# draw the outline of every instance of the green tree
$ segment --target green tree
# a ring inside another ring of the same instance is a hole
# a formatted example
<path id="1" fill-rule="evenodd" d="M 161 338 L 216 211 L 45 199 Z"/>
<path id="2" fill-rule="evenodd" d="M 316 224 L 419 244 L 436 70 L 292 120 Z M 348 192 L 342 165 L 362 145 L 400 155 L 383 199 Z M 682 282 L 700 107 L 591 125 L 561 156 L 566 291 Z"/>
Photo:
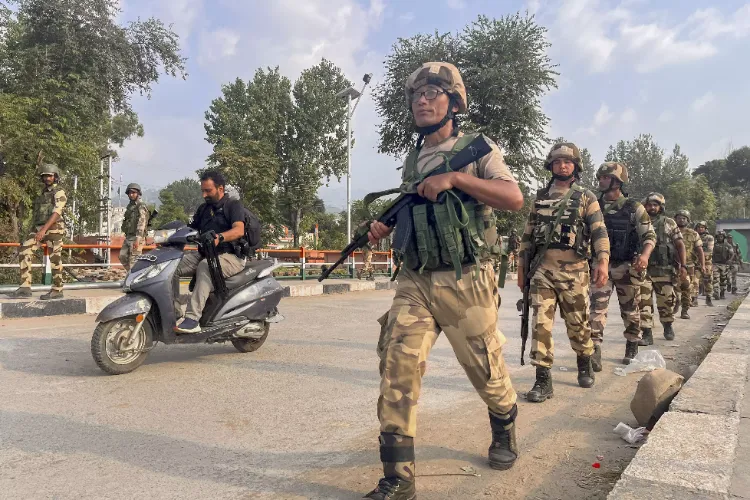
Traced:
<path id="1" fill-rule="evenodd" d="M 119 12 L 116 0 L 13 0 L 8 2 L 12 9 L 3 9 L 0 15 L 0 60 L 0 108 L 4 112 L 0 124 L 0 147 L 6 163 L 4 184 L 24 194 L 15 209 L 17 222 L 22 223 L 24 207 L 39 188 L 34 172 L 40 151 L 44 160 L 57 163 L 64 172 L 63 185 L 68 188 L 73 174 L 79 178 L 79 220 L 94 222 L 98 211 L 98 177 L 100 156 L 113 153 L 108 144 L 120 144 L 133 135 L 142 135 L 143 131 L 130 105 L 130 96 L 136 92 L 147 95 L 161 73 L 184 75 L 184 59 L 180 56 L 177 35 L 154 18 L 119 26 L 115 19 Z M 14 210 L 12 206 L 2 203 L 0 210 Z"/>
<path id="2" fill-rule="evenodd" d="M 547 55 L 546 29 L 536 23 L 531 15 L 514 14 L 496 20 L 481 16 L 457 34 L 422 34 L 406 39 L 401 38 L 393 46 L 385 61 L 385 80 L 374 88 L 377 111 L 381 117 L 379 151 L 401 157 L 414 147 L 416 135 L 409 107 L 404 99 L 404 83 L 409 75 L 425 61 L 446 61 L 455 64 L 462 73 L 468 96 L 468 113 L 462 117 L 466 129 L 482 132 L 505 148 L 507 161 L 521 181 L 527 182 L 544 177 L 538 159 L 547 140 L 545 130 L 548 120 L 541 107 L 541 97 L 552 88 L 556 88 L 554 67 Z"/>
<path id="3" fill-rule="evenodd" d="M 171 192 L 176 202 L 181 205 L 185 213 L 189 215 L 194 214 L 196 210 L 204 201 L 201 193 L 200 182 L 193 178 L 183 178 L 172 182 L 165 187 L 162 191 L 167 191 Z"/>
<path id="4" fill-rule="evenodd" d="M 283 218 L 288 224 L 294 234 L 294 246 L 298 245 L 302 222 L 306 212 L 314 210 L 319 186 L 333 177 L 340 178 L 346 170 L 346 105 L 336 94 L 351 85 L 335 65 L 324 59 L 319 64 L 304 71 L 293 85 L 275 69 L 257 70 L 253 80 L 246 84 L 238 79 L 222 88 L 222 96 L 214 100 L 206 114 L 206 140 L 213 145 L 215 154 L 225 147 L 233 147 L 232 153 L 238 158 L 253 149 L 261 149 L 275 156 L 275 160 L 265 167 L 258 162 L 258 169 L 244 174 L 251 183 L 262 168 L 266 168 L 275 174 L 274 193 L 281 202 L 270 204 L 275 211 L 277 207 L 284 210 Z"/>
<path id="5" fill-rule="evenodd" d="M 725 163 L 726 173 L 733 184 L 738 184 L 747 192 L 750 188 L 750 147 L 745 146 L 731 152 L 727 157 Z"/>
<path id="6" fill-rule="evenodd" d="M 724 191 L 729 188 L 729 175 L 726 168 L 726 159 L 714 159 L 706 162 L 693 170 L 692 174 L 694 177 L 701 176 L 705 177 L 711 188 L 714 192 Z"/>
<path id="7" fill-rule="evenodd" d="M 158 228 L 170 222 L 178 220 L 184 222 L 188 222 L 189 217 L 185 212 L 181 204 L 175 200 L 173 192 L 163 189 L 160 193 L 159 198 L 161 203 L 158 214 L 153 224 L 153 227 Z"/>
<path id="8" fill-rule="evenodd" d="M 664 193 L 667 201 L 667 212 L 671 217 L 677 210 L 684 209 L 690 211 L 693 223 L 699 220 L 714 220 L 717 215 L 717 199 L 712 191 L 706 178 L 702 176 L 694 178 L 686 178 L 680 179 L 670 185 Z"/>

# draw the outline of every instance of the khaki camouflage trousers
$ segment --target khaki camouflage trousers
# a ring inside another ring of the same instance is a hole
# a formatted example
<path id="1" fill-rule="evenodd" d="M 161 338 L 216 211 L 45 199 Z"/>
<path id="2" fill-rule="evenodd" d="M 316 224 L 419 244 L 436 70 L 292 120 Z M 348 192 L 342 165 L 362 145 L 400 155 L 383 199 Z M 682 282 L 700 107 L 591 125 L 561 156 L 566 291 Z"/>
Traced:
<path id="1" fill-rule="evenodd" d="M 705 274 L 698 269 L 696 271 L 696 276 L 698 276 L 704 287 L 704 292 L 706 296 L 713 296 L 713 266 L 710 259 L 706 259 L 705 266 Z"/>
<path id="2" fill-rule="evenodd" d="M 713 286 L 714 298 L 719 298 L 720 293 L 729 290 L 731 286 L 729 272 L 729 264 L 721 264 L 713 263 Z"/>
<path id="3" fill-rule="evenodd" d="M 737 284 L 738 264 L 731 264 L 729 269 L 730 279 L 730 283 L 733 291 L 737 288 Z"/>
<path id="4" fill-rule="evenodd" d="M 49 247 L 49 257 L 52 274 L 52 291 L 63 291 L 63 275 L 62 250 L 64 231 L 51 229 L 46 232 L 41 243 L 46 243 Z M 23 242 L 19 250 L 19 259 L 21 288 L 27 288 L 31 287 L 32 279 L 32 257 L 36 251 L 40 248 L 40 243 L 35 241 L 36 231 L 29 233 L 27 237 Z M 38 226 L 37 231 L 42 228 Z"/>
<path id="5" fill-rule="evenodd" d="M 124 240 L 120 251 L 119 258 L 120 263 L 121 263 L 126 271 L 130 270 L 134 264 L 138 256 L 142 255 L 142 245 L 140 245 L 138 249 L 133 249 L 137 238 L 133 237 L 134 238 L 128 238 Z"/>
<path id="6" fill-rule="evenodd" d="M 414 438 L 416 434 L 417 405 L 429 354 L 441 331 L 445 333 L 459 362 L 479 395 L 487 405 L 491 413 L 503 419 L 512 411 L 517 398 L 503 359 L 502 346 L 506 339 L 497 327 L 499 298 L 492 263 L 482 263 L 477 279 L 474 266 L 465 266 L 461 280 L 457 281 L 453 270 L 418 273 L 407 269 L 401 270 L 393 303 L 387 315 L 380 318 L 381 336 L 378 345 L 381 377 L 380 394 L 377 406 L 381 432 Z"/>
<path id="7" fill-rule="evenodd" d="M 657 276 L 653 276 L 650 269 L 647 273 L 641 288 L 641 300 L 640 304 L 641 318 L 641 328 L 653 328 L 654 322 L 653 294 L 656 294 L 657 309 L 661 323 L 670 323 L 674 322 L 674 314 L 673 310 L 676 303 L 676 296 L 674 290 L 674 279 L 672 275 Z"/>
<path id="8" fill-rule="evenodd" d="M 554 345 L 552 331 L 556 307 L 560 305 L 560 313 L 566 324 L 568 337 L 572 348 L 578 354 L 589 356 L 593 353 L 590 322 L 589 272 L 588 268 L 574 271 L 551 270 L 540 267 L 531 279 L 530 292 L 533 310 L 532 335 L 530 358 L 533 365 L 551 367 L 554 359 Z"/>
<path id="9" fill-rule="evenodd" d="M 363 274 L 369 279 L 374 278 L 374 270 L 372 265 L 373 251 L 370 249 L 365 247 L 363 250 L 363 259 L 364 265 L 358 271 L 357 275 L 358 279 L 361 279 Z"/>
<path id="10" fill-rule="evenodd" d="M 688 277 L 683 281 L 678 275 L 677 280 L 677 286 L 675 287 L 676 303 L 679 303 L 683 309 L 687 310 L 691 307 L 692 299 L 694 295 L 694 286 L 698 286 L 695 277 L 695 266 L 689 266 L 687 270 Z M 695 294 L 697 294 L 697 289 L 696 287 Z"/>
<path id="11" fill-rule="evenodd" d="M 601 344 L 603 340 L 603 334 L 607 323 L 608 307 L 613 288 L 616 289 L 621 315 L 625 326 L 624 335 L 628 341 L 638 341 L 642 336 L 640 326 L 640 311 L 639 306 L 642 283 L 642 276 L 633 270 L 631 263 L 626 262 L 614 266 L 610 265 L 609 278 L 606 284 L 601 287 L 593 287 L 591 293 L 590 315 L 591 333 L 591 338 L 593 342 Z"/>

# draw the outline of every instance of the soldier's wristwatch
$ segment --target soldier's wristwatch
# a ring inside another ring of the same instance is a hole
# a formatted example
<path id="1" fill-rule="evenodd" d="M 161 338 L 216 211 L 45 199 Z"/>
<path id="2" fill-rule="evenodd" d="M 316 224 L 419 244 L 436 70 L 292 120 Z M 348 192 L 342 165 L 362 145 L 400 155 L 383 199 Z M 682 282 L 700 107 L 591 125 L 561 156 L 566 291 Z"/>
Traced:
<path id="1" fill-rule="evenodd" d="M 219 240 L 220 243 L 224 242 L 224 238 L 225 240 L 223 233 L 219 233 L 217 236 Z"/>

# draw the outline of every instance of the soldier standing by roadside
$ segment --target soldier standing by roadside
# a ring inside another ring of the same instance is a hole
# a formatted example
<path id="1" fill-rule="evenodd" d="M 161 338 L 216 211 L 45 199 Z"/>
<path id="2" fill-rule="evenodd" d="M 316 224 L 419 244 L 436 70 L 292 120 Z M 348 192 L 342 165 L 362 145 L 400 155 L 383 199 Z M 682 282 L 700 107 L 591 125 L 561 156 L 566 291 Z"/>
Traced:
<path id="1" fill-rule="evenodd" d="M 611 254 L 608 281 L 601 287 L 592 286 L 591 297 L 591 335 L 595 349 L 592 359 L 592 365 L 595 372 L 602 371 L 601 356 L 601 346 L 607 319 L 607 312 L 613 286 L 616 290 L 625 329 L 626 347 L 623 363 L 628 365 L 638 352 L 638 343 L 641 339 L 640 316 L 639 307 L 643 273 L 647 268 L 651 253 L 655 245 L 656 237 L 648 214 L 641 203 L 626 196 L 622 191 L 624 184 L 628 182 L 628 170 L 624 164 L 616 162 L 605 162 L 596 173 L 602 195 L 599 201 L 609 237 Z"/>
<path id="2" fill-rule="evenodd" d="M 656 246 L 650 257 L 646 275 L 643 283 L 640 308 L 641 312 L 641 327 L 643 331 L 643 337 L 638 345 L 644 346 L 653 344 L 653 294 L 656 294 L 657 307 L 659 316 L 664 329 L 664 337 L 668 340 L 673 340 L 675 335 L 673 330 L 674 314 L 673 310 L 676 298 L 674 291 L 675 273 L 675 260 L 679 265 L 679 275 L 681 279 L 686 279 L 687 275 L 685 248 L 682 235 L 675 221 L 664 214 L 665 202 L 663 195 L 653 192 L 648 195 L 642 202 L 651 219 L 656 235 Z"/>
<path id="3" fill-rule="evenodd" d="M 715 243 L 713 257 L 713 285 L 714 299 L 725 299 L 725 290 L 730 290 L 729 273 L 729 265 L 734 261 L 734 248 L 726 240 L 726 233 L 723 231 L 717 231 L 715 238 Z"/>
<path id="4" fill-rule="evenodd" d="M 727 241 L 732 247 L 734 251 L 734 257 L 729 269 L 730 277 L 731 290 L 732 294 L 737 294 L 737 277 L 738 271 L 742 265 L 742 254 L 739 245 L 735 242 L 734 242 L 732 234 L 728 232 L 727 237 Z"/>
<path id="5" fill-rule="evenodd" d="M 32 257 L 42 242 L 51 247 L 49 257 L 52 273 L 52 286 L 50 292 L 41 296 L 42 300 L 58 299 L 63 298 L 63 276 L 62 253 L 63 238 L 66 232 L 63 220 L 63 211 L 68 201 L 64 191 L 58 184 L 60 180 L 60 170 L 55 164 L 43 164 L 37 168 L 37 174 L 44 187 L 41 193 L 34 201 L 32 219 L 33 228 L 21 245 L 19 252 L 19 261 L 21 277 L 21 283 L 18 289 L 8 294 L 9 298 L 28 298 L 32 296 L 31 290 L 32 270 Z"/>
<path id="6" fill-rule="evenodd" d="M 691 319 L 688 313 L 690 306 L 697 306 L 697 291 L 698 285 L 696 273 L 705 271 L 705 265 L 703 247 L 703 243 L 698 233 L 693 229 L 688 226 L 690 219 L 690 213 L 686 210 L 679 210 L 676 214 L 674 219 L 682 235 L 686 253 L 687 279 L 679 281 L 679 286 L 677 290 L 677 298 L 681 307 L 681 319 Z"/>
<path id="7" fill-rule="evenodd" d="M 517 233 L 517 229 L 512 229 L 508 238 L 508 256 L 509 258 L 508 263 L 508 267 L 511 272 L 517 271 L 518 256 L 518 252 L 520 245 L 521 240 Z"/>
<path id="8" fill-rule="evenodd" d="M 380 422 L 380 453 L 384 476 L 366 498 L 374 500 L 410 500 L 416 497 L 414 439 L 416 435 L 417 403 L 428 356 L 441 331 L 445 333 L 459 362 L 488 409 L 492 435 L 488 456 L 491 468 L 502 470 L 512 467 L 518 456 L 515 434 L 516 398 L 502 355 L 503 336 L 498 329 L 498 293 L 492 261 L 499 253 L 493 209 L 519 211 L 523 204 L 523 195 L 503 159 L 501 150 L 493 143 L 491 152 L 462 170 L 428 177 L 417 185 L 417 194 L 425 198 L 425 203 L 415 206 L 411 212 L 412 223 L 396 224 L 396 233 L 418 227 L 427 247 L 422 251 L 412 237 L 408 248 L 396 256 L 402 262 L 397 289 L 388 315 L 382 318 L 381 338 L 378 345 L 381 362 L 381 379 L 378 415 Z M 410 191 L 423 174 L 441 166 L 476 136 L 459 132 L 455 113 L 466 113 L 467 99 L 464 84 L 456 67 L 446 62 L 428 62 L 415 71 L 406 81 L 406 96 L 419 136 L 415 149 L 407 156 L 402 173 L 402 189 Z M 452 189 L 461 190 L 469 199 L 462 202 L 467 211 L 477 214 L 475 227 L 451 232 L 452 223 L 442 215 L 445 208 L 436 203 L 439 194 Z M 469 230 L 478 243 L 463 260 L 458 258 L 456 240 L 457 233 L 466 235 Z M 376 221 L 370 225 L 369 240 L 374 245 L 391 234 L 391 229 Z M 439 240 L 434 234 L 446 234 Z M 446 240 L 452 235 L 452 245 Z"/>
<path id="9" fill-rule="evenodd" d="M 524 263 L 529 259 L 541 259 L 539 266 L 530 278 L 530 293 L 533 309 L 532 344 L 530 353 L 531 363 L 536 366 L 536 382 L 527 395 L 527 401 L 542 402 L 553 396 L 551 369 L 554 359 L 552 332 L 555 310 L 558 305 L 565 321 L 571 346 L 577 354 L 578 382 L 583 389 L 593 387 L 595 380 L 590 359 L 594 352 L 589 319 L 589 281 L 599 287 L 603 286 L 608 278 L 610 246 L 600 207 L 595 195 L 577 184 L 582 167 L 579 149 L 573 143 L 558 143 L 552 147 L 545 161 L 545 167 L 552 171 L 553 177 L 549 185 L 538 192 L 523 234 L 519 258 L 518 285 L 523 289 L 525 284 Z M 590 276 L 589 261 L 593 247 L 597 261 Z"/>
<path id="10" fill-rule="evenodd" d="M 713 267 L 712 260 L 714 249 L 714 237 L 707 232 L 707 221 L 700 221 L 695 225 L 695 229 L 698 233 L 701 239 L 704 256 L 704 268 L 700 273 L 704 291 L 706 298 L 706 306 L 713 307 L 712 299 L 713 291 Z"/>
<path id="11" fill-rule="evenodd" d="M 125 212 L 122 227 L 122 231 L 125 235 L 125 241 L 124 241 L 119 255 L 119 259 L 125 270 L 129 271 L 135 262 L 138 256 L 142 254 L 142 250 L 146 240 L 148 223 L 150 216 L 149 209 L 141 199 L 142 194 L 140 185 L 131 182 L 126 189 L 126 194 L 130 200 Z"/>

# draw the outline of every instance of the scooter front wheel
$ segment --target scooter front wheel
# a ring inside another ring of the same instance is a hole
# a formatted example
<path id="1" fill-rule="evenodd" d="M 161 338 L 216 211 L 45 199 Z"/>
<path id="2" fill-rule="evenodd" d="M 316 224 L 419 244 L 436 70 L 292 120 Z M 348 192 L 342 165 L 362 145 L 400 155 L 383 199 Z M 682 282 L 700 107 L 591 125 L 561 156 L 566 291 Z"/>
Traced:
<path id="1" fill-rule="evenodd" d="M 125 374 L 133 371 L 143 364 L 152 345 L 153 333 L 149 322 L 145 321 L 139 331 L 133 334 L 137 324 L 135 318 L 121 318 L 114 320 L 100 323 L 95 329 L 91 342 L 91 352 L 96 363 L 105 372 L 114 375 Z"/>
<path id="2" fill-rule="evenodd" d="M 254 352 L 260 348 L 266 340 L 270 330 L 270 324 L 265 322 L 264 327 L 264 332 L 262 336 L 256 339 L 235 339 L 231 341 L 234 346 L 239 352 L 244 353 Z"/>

